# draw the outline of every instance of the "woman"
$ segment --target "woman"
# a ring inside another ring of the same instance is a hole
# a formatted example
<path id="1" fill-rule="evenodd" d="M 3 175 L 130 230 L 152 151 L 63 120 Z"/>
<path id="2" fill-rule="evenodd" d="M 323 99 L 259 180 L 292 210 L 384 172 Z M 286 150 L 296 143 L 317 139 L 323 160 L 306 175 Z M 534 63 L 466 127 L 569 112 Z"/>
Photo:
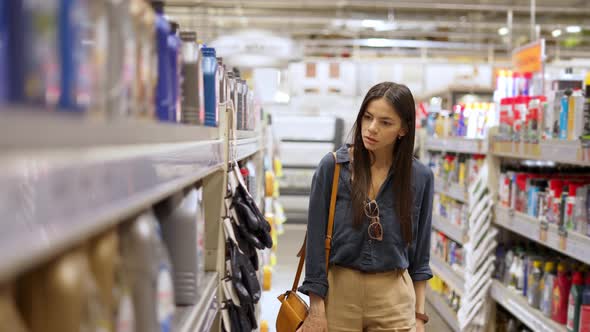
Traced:
<path id="1" fill-rule="evenodd" d="M 415 106 L 412 94 L 406 86 L 387 82 L 372 87 L 364 98 L 354 128 L 353 143 L 338 149 L 335 159 L 331 152 L 322 159 L 313 178 L 309 208 L 305 281 L 299 290 L 310 297 L 310 314 L 299 330 L 303 332 L 376 331 L 423 331 L 428 318 L 424 312 L 426 281 L 433 276 L 429 267 L 433 186 L 433 173 L 413 157 L 415 130 Z M 341 164 L 337 196 L 329 271 L 326 271 L 324 249 L 332 180 L 335 163 Z"/>

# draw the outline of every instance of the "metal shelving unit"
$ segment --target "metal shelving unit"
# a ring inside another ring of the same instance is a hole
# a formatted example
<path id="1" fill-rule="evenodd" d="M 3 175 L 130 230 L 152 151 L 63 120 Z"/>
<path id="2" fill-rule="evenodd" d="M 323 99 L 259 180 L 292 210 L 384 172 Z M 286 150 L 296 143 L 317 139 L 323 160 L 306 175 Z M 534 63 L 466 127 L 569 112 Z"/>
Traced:
<path id="1" fill-rule="evenodd" d="M 260 136 L 255 132 L 251 131 L 239 131 L 237 140 L 232 140 L 230 143 L 230 158 L 233 158 L 235 156 L 238 161 L 248 158 L 260 151 L 262 144 L 262 140 Z"/>
<path id="2" fill-rule="evenodd" d="M 444 182 L 439 179 L 435 179 L 435 192 L 442 194 L 461 202 L 466 203 L 468 202 L 468 197 L 467 192 L 464 187 L 456 183 L 450 183 Z"/>
<path id="3" fill-rule="evenodd" d="M 443 233 L 454 241 L 464 245 L 468 240 L 467 232 L 459 226 L 451 223 L 449 220 L 439 215 L 432 215 L 432 226 L 439 231 Z"/>
<path id="4" fill-rule="evenodd" d="M 517 159 L 536 160 L 548 161 L 558 163 L 586 166 L 590 166 L 590 148 L 583 146 L 580 141 L 570 141 L 553 139 L 542 141 L 536 144 L 528 143 L 520 143 L 500 141 L 494 141 L 491 145 L 491 150 L 494 156 Z"/>
<path id="5" fill-rule="evenodd" d="M 519 212 L 513 211 L 508 208 L 498 206 L 495 209 L 495 223 L 500 226 L 561 253 L 590 265 L 590 238 L 581 234 L 574 232 L 561 233 L 556 225 L 548 224 L 546 231 L 546 238 L 542 233 L 541 223 L 538 219 Z"/>
<path id="6" fill-rule="evenodd" d="M 438 313 L 445 321 L 453 331 L 458 332 L 460 331 L 459 325 L 456 313 L 453 310 L 447 303 L 442 296 L 428 287 L 426 289 L 426 298 L 429 303 L 435 308 Z"/>
<path id="7" fill-rule="evenodd" d="M 494 279 L 491 290 L 491 295 L 493 299 L 516 317 L 534 331 L 543 332 L 563 332 L 567 331 L 566 327 L 555 322 L 549 318 L 545 317 L 539 310 L 535 309 L 529 305 L 525 297 L 509 289 L 496 280 Z"/>
<path id="8" fill-rule="evenodd" d="M 208 176 L 221 168 L 224 162 L 224 144 L 222 140 L 196 140 L 203 135 L 194 129 L 196 135 L 194 141 L 162 144 L 130 144 L 115 146 L 98 146 L 90 148 L 48 149 L 38 152 L 24 148 L 24 152 L 0 151 L 0 212 L 3 216 L 4 229 L 0 236 L 0 280 L 4 280 L 73 245 L 121 222 L 169 195 Z M 63 123 L 61 130 L 65 133 L 78 131 L 77 122 Z M 167 125 L 157 126 L 162 133 L 168 131 L 174 132 L 178 129 Z M 118 133 L 118 128 L 108 128 L 110 132 L 128 136 L 130 128 L 122 128 L 127 133 Z M 13 121 L 6 123 L 1 119 L 0 132 Z"/>
<path id="9" fill-rule="evenodd" d="M 431 255 L 430 266 L 434 273 L 446 282 L 449 287 L 456 291 L 459 295 L 463 296 L 465 290 L 464 288 L 465 282 L 464 278 L 461 273 L 455 270 L 440 258 L 435 255 Z"/>
<path id="10" fill-rule="evenodd" d="M 219 304 L 217 299 L 218 281 L 218 274 L 215 272 L 208 272 L 205 276 L 202 285 L 202 289 L 197 305 L 185 307 L 180 307 L 176 310 L 174 320 L 175 331 L 181 332 L 204 331 L 209 331 L 219 310 Z"/>
<path id="11" fill-rule="evenodd" d="M 486 140 L 478 139 L 471 139 L 460 137 L 451 137 L 443 138 L 427 137 L 425 143 L 425 147 L 427 150 L 436 151 L 451 152 L 471 154 L 487 154 L 488 148 Z"/>

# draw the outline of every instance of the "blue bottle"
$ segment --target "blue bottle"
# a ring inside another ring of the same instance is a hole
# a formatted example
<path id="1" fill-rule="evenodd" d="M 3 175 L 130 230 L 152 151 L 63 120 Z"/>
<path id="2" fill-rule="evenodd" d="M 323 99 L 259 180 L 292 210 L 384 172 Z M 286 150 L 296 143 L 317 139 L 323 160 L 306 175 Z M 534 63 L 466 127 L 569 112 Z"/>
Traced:
<path id="1" fill-rule="evenodd" d="M 181 48 L 182 43 L 178 35 L 179 25 L 175 22 L 170 22 L 171 28 L 169 38 L 168 36 L 169 57 L 171 72 L 171 94 L 172 98 L 171 107 L 171 113 L 173 117 L 173 121 L 178 122 L 180 118 L 179 116 L 180 112 L 180 93 L 179 95 L 180 87 L 179 58 L 179 52 Z"/>
<path id="2" fill-rule="evenodd" d="M 8 44 L 7 53 L 9 64 L 9 100 L 13 102 L 31 104 L 42 106 L 56 106 L 60 92 L 60 65 L 58 55 L 58 18 L 59 0 L 40 0 L 28 1 L 20 0 L 4 1 L 9 8 L 8 25 L 11 31 L 8 35 Z"/>
<path id="3" fill-rule="evenodd" d="M 60 82 L 59 111 L 78 112 L 84 111 L 88 105 L 90 98 L 90 82 L 91 78 L 85 72 L 89 70 L 90 63 L 89 54 L 85 49 L 83 44 L 83 40 L 85 33 L 83 25 L 88 25 L 89 19 L 89 13 L 88 2 L 85 0 L 61 0 L 59 12 L 59 31 L 60 69 Z"/>
<path id="4" fill-rule="evenodd" d="M 204 122 L 205 126 L 216 127 L 218 126 L 217 104 L 217 97 L 216 93 L 217 87 L 217 65 L 216 52 L 214 48 L 204 47 L 201 49 L 202 55 L 202 63 L 204 87 L 205 118 Z"/>
<path id="5" fill-rule="evenodd" d="M 156 91 L 156 97 L 155 101 L 156 105 L 156 116 L 161 121 L 174 121 L 174 115 L 171 113 L 172 109 L 171 105 L 172 99 L 171 83 L 172 77 L 170 65 L 170 53 L 168 45 L 168 38 L 170 34 L 170 26 L 168 22 L 164 17 L 164 1 L 158 0 L 152 0 L 151 4 L 156 14 L 156 45 L 158 60 L 158 77 Z"/>
<path id="6" fill-rule="evenodd" d="M 8 41 L 8 8 L 6 0 L 0 0 L 0 105 L 6 102 L 8 95 L 7 89 L 8 83 L 8 75 L 7 71 L 9 67 L 7 63 L 8 59 L 7 53 Z"/>

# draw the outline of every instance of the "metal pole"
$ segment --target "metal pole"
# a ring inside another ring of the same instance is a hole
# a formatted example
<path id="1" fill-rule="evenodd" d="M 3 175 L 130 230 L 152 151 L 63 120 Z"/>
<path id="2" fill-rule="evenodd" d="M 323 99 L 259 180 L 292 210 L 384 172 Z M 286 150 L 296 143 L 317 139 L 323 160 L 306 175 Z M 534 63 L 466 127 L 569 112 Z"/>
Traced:
<path id="1" fill-rule="evenodd" d="M 531 0 L 530 3 L 530 36 L 531 42 L 535 40 L 536 40 L 536 28 L 535 30 L 536 22 L 536 12 L 535 14 L 536 6 L 536 0 Z"/>

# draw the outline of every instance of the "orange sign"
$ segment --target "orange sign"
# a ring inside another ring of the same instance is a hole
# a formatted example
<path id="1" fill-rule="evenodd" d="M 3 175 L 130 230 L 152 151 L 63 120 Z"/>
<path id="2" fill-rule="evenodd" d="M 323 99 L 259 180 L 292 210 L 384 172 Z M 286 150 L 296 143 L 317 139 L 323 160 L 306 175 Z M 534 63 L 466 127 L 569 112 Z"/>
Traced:
<path id="1" fill-rule="evenodd" d="M 541 72 L 543 68 L 544 53 L 545 49 L 545 44 L 544 39 L 540 39 L 542 40 L 521 47 L 514 50 L 512 56 L 512 60 L 515 71 L 523 73 L 530 72 Z"/>

